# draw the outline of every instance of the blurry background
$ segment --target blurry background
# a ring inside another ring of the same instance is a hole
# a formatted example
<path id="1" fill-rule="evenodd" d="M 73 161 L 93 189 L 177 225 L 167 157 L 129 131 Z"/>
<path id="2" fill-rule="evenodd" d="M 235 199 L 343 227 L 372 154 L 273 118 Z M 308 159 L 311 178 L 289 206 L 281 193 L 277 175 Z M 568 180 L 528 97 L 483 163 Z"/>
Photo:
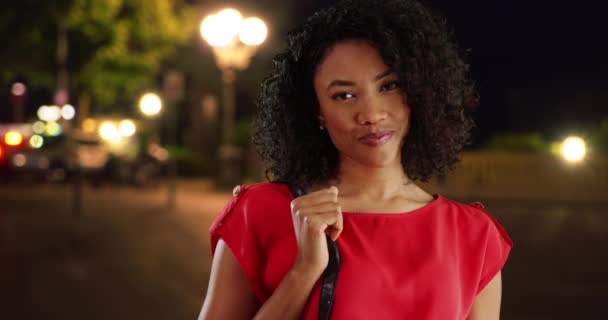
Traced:
<path id="1" fill-rule="evenodd" d="M 3 42 L 0 53 L 0 319 L 195 319 L 205 296 L 210 266 L 208 227 L 230 197 L 235 184 L 263 181 L 263 168 L 249 142 L 254 104 L 262 80 L 271 68 L 271 57 L 284 47 L 284 34 L 316 9 L 333 3 L 327 0 L 253 1 L 153 0 L 5 0 L 0 11 L 0 31 Z M 608 197 L 608 49 L 602 4 L 581 2 L 566 5 L 551 1 L 426 1 L 446 17 L 468 59 L 482 99 L 474 114 L 477 123 L 472 144 L 466 149 L 458 166 L 449 176 L 423 185 L 427 190 L 464 202 L 480 201 L 505 227 L 516 244 L 503 271 L 503 319 L 607 319 L 606 303 L 608 283 Z M 234 38 L 240 19 L 246 27 Z"/>

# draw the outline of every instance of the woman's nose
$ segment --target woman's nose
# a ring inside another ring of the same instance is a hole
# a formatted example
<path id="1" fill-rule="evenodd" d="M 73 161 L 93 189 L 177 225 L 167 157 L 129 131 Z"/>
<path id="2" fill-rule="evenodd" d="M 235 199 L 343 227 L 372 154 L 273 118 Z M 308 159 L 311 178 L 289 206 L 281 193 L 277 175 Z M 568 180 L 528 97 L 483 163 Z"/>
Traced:
<path id="1" fill-rule="evenodd" d="M 363 101 L 360 111 L 357 114 L 357 123 L 364 125 L 375 124 L 382 121 L 387 118 L 387 113 L 384 105 L 380 99 L 373 97 L 369 97 Z"/>

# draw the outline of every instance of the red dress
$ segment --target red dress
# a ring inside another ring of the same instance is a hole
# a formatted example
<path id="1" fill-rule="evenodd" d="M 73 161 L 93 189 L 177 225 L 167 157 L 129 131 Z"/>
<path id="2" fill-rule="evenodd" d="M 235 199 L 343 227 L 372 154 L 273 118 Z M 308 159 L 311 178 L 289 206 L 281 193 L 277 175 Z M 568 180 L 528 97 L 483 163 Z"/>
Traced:
<path id="1" fill-rule="evenodd" d="M 475 297 L 500 270 L 506 261 L 513 243 L 502 227 L 477 203 L 470 205 L 462 204 L 437 195 L 432 202 L 416 210 L 401 214 L 355 213 L 343 212 L 344 229 L 337 242 L 341 259 L 341 267 L 336 287 L 336 294 L 331 319 L 347 320 L 370 319 L 464 320 L 469 312 Z M 263 303 L 270 297 L 292 265 L 296 255 L 297 248 L 289 203 L 294 199 L 286 185 L 277 183 L 260 183 L 243 186 L 227 205 L 211 227 L 211 246 L 213 254 L 220 237 L 224 240 L 238 261 L 257 297 Z M 318 319 L 319 285 L 318 281 L 300 318 L 308 320 Z"/>

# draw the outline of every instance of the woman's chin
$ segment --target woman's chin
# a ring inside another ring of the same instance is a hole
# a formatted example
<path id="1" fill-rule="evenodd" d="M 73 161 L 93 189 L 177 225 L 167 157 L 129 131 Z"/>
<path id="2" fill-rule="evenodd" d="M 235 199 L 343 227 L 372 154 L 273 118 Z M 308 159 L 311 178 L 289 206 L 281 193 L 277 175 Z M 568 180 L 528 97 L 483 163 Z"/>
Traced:
<path id="1" fill-rule="evenodd" d="M 395 158 L 395 156 L 387 154 L 368 154 L 355 160 L 364 166 L 372 168 L 382 168 L 386 167 L 391 166 L 398 162 L 398 159 Z"/>

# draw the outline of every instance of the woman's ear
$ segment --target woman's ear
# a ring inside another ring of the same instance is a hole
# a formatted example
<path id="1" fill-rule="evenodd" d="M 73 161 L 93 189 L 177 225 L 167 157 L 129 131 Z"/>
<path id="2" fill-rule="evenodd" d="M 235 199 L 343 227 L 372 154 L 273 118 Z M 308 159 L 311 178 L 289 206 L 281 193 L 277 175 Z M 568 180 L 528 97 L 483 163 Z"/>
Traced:
<path id="1" fill-rule="evenodd" d="M 319 123 L 319 128 L 321 131 L 325 130 L 325 118 L 323 116 L 319 115 L 318 117 Z"/>

